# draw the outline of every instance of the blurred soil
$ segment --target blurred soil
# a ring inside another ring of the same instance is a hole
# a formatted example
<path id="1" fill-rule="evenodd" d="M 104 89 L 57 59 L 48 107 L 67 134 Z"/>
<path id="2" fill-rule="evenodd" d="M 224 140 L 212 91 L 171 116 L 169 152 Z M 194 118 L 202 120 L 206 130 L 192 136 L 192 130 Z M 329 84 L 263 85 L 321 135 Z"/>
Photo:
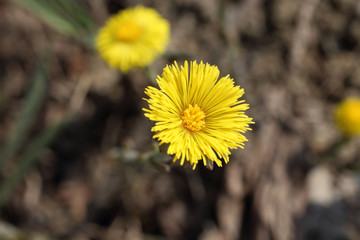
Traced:
<path id="1" fill-rule="evenodd" d="M 151 149 L 151 124 L 143 115 L 141 108 L 145 106 L 144 89 L 149 83 L 143 71 L 138 70 L 125 75 L 108 67 L 94 51 L 87 49 L 76 41 L 58 34 L 29 12 L 8 1 L 2 0 L 0 4 L 0 142 L 4 143 L 11 133 L 27 92 L 32 74 L 40 57 L 48 50 L 52 53 L 48 74 L 49 84 L 46 98 L 31 133 L 33 137 L 45 127 L 55 123 L 73 108 L 77 110 L 75 119 L 42 154 L 36 166 L 26 177 L 0 212 L 1 228 L 11 229 L 26 239 L 92 239 L 112 240 L 119 239 L 181 239 L 224 240 L 247 239 L 270 240 L 304 239 L 331 240 L 360 239 L 360 138 L 353 138 L 339 146 L 342 136 L 332 122 L 333 105 L 348 96 L 360 94 L 360 2 L 355 0 L 244 0 L 240 1 L 194 0 L 79 1 L 101 27 L 109 15 L 127 7 L 142 4 L 155 8 L 171 22 L 171 38 L 166 55 L 153 63 L 154 74 L 160 74 L 164 66 L 176 60 L 202 60 L 218 66 L 222 76 L 229 74 L 246 90 L 245 98 L 251 107 L 248 113 L 256 123 L 251 131 L 246 134 L 249 140 L 243 150 L 234 151 L 228 165 L 210 171 L 199 165 L 195 171 L 172 163 L 170 172 L 160 171 L 150 164 L 132 162 L 131 154 L 141 154 Z M 78 94 L 85 94 L 85 99 L 77 98 Z"/>

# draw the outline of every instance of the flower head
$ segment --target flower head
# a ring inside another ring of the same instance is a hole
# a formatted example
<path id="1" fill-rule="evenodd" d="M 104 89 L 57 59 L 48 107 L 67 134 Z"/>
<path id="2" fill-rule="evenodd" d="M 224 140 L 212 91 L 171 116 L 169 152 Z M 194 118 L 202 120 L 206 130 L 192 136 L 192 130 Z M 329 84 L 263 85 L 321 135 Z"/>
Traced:
<path id="1" fill-rule="evenodd" d="M 136 7 L 123 10 L 109 19 L 103 28 L 101 28 L 96 38 L 96 47 L 99 53 L 106 62 L 111 66 L 126 72 L 133 68 L 144 67 L 150 64 L 156 57 L 164 52 L 169 39 L 169 22 L 165 19 L 161 17 L 157 11 L 151 8 L 147 8 L 142 6 L 136 6 Z"/>
<path id="2" fill-rule="evenodd" d="M 335 109 L 334 113 L 335 117 L 335 121 L 340 130 L 346 135 L 349 136 L 360 135 L 360 98 L 356 98 L 352 97 L 345 100 L 338 104 Z"/>
<path id="3" fill-rule="evenodd" d="M 149 104 L 149 109 L 143 109 L 146 117 L 156 122 L 151 131 L 155 132 L 154 138 L 157 138 L 161 144 L 168 144 L 167 154 L 174 156 L 174 161 L 180 159 L 181 166 L 185 162 L 189 162 L 195 168 L 198 162 L 202 160 L 204 165 L 209 161 L 215 162 L 218 166 L 222 166 L 221 157 L 226 164 L 229 161 L 230 149 L 242 148 L 244 144 L 247 140 L 243 133 L 250 129 L 248 125 L 254 122 L 243 112 L 250 107 L 243 100 L 239 100 L 244 93 L 244 90 L 234 85 L 234 81 L 228 76 L 219 79 L 219 71 L 217 67 L 201 62 L 197 65 L 196 61 L 190 62 L 190 67 L 186 60 L 184 66 L 179 67 L 175 61 L 174 65 L 164 67 L 162 77 L 158 76 L 157 81 L 160 89 L 153 87 L 149 87 L 144 91 L 150 99 L 145 99 Z"/>

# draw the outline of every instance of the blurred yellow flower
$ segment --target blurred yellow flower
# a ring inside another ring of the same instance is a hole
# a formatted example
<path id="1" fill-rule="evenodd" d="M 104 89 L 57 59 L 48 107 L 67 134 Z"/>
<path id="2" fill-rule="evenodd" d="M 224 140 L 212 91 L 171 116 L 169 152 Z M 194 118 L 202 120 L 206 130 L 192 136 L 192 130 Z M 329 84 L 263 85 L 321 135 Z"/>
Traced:
<path id="1" fill-rule="evenodd" d="M 349 136 L 360 135 L 360 98 L 358 98 L 353 97 L 345 100 L 338 104 L 335 109 L 334 113 L 335 117 L 335 121 L 340 130 L 346 135 Z"/>
<path id="2" fill-rule="evenodd" d="M 134 68 L 143 67 L 148 65 L 157 57 L 165 51 L 169 39 L 170 25 L 168 21 L 160 16 L 158 12 L 154 9 L 141 6 L 136 6 L 136 7 L 126 9 L 111 17 L 107 22 L 104 27 L 101 28 L 96 38 L 96 47 L 99 53 L 106 62 L 111 66 L 115 68 L 119 68 L 121 71 L 126 72 Z"/>
<path id="3" fill-rule="evenodd" d="M 228 75 L 219 79 L 219 71 L 217 67 L 201 62 L 197 65 L 196 61 L 190 62 L 190 67 L 186 60 L 184 66 L 179 67 L 176 61 L 173 65 L 164 67 L 162 77 L 158 76 L 157 81 L 160 89 L 150 86 L 146 88 L 145 92 L 150 99 L 145 99 L 149 104 L 149 109 L 143 109 L 146 117 L 156 122 L 154 127 L 150 130 L 157 133 L 153 136 L 160 141 L 160 145 L 164 143 L 168 145 L 167 153 L 174 156 L 174 161 L 180 159 L 180 164 L 183 165 L 185 161 L 190 163 L 195 168 L 198 162 L 202 160 L 204 165 L 214 162 L 219 166 L 222 166 L 221 157 L 226 164 L 229 161 L 230 149 L 243 148 L 244 142 L 247 140 L 243 133 L 250 129 L 248 125 L 253 123 L 251 119 L 243 112 L 250 107 L 243 100 L 239 100 L 245 92 L 238 86 L 234 86 L 234 81 Z"/>

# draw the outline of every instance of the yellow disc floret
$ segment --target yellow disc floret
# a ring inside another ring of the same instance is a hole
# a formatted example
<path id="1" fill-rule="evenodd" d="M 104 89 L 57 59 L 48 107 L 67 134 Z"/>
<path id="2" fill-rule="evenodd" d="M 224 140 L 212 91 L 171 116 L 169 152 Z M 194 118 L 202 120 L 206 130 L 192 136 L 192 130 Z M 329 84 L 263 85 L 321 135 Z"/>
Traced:
<path id="1" fill-rule="evenodd" d="M 205 126 L 205 115 L 203 111 L 202 112 L 196 103 L 194 107 L 190 104 L 189 103 L 189 107 L 184 110 L 181 117 L 182 118 L 183 126 L 187 129 L 192 132 L 196 132 L 204 128 Z"/>
<path id="2" fill-rule="evenodd" d="M 124 22 L 119 25 L 117 30 L 116 31 L 116 38 L 120 41 L 129 42 L 127 43 L 132 43 L 138 40 L 140 36 L 141 32 L 141 27 L 136 22 L 132 21 L 126 21 L 128 22 Z"/>

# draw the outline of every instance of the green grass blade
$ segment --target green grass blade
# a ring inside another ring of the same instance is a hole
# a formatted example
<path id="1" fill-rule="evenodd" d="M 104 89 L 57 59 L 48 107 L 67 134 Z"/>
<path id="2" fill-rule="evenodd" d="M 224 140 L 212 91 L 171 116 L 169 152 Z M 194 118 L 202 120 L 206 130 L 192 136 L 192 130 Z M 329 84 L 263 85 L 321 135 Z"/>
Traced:
<path id="1" fill-rule="evenodd" d="M 5 144 L 4 148 L 0 156 L 0 170 L 5 163 L 9 160 L 13 158 L 16 153 L 23 144 L 35 119 L 42 104 L 46 91 L 48 83 L 45 67 L 44 65 L 45 59 L 42 59 L 39 64 L 35 71 L 34 75 L 32 79 L 32 85 L 25 99 L 24 104 L 9 140 Z"/>
<path id="2" fill-rule="evenodd" d="M 18 164 L 14 172 L 15 173 L 10 174 L 8 178 L 4 180 L 0 187 L 0 207 L 3 205 L 21 180 L 23 179 L 27 172 L 29 172 L 35 164 L 39 156 L 46 147 L 55 139 L 58 134 L 72 119 L 69 117 L 54 126 L 49 127 L 42 132 L 28 147 L 25 151 Z"/>
<path id="3" fill-rule="evenodd" d="M 36 15 L 51 27 L 62 34 L 69 36 L 76 37 L 78 33 L 78 29 L 69 21 L 58 13 L 51 5 L 52 0 L 48 1 L 42 0 L 10 0 L 13 2 L 23 7 L 32 12 Z"/>
<path id="4" fill-rule="evenodd" d="M 64 0 L 57 0 L 52 2 L 56 3 L 60 8 L 64 9 L 66 16 L 73 19 L 72 23 L 73 22 L 76 23 L 81 29 L 89 31 L 94 31 L 95 25 L 96 25 L 94 21 L 91 16 L 74 1 Z"/>

